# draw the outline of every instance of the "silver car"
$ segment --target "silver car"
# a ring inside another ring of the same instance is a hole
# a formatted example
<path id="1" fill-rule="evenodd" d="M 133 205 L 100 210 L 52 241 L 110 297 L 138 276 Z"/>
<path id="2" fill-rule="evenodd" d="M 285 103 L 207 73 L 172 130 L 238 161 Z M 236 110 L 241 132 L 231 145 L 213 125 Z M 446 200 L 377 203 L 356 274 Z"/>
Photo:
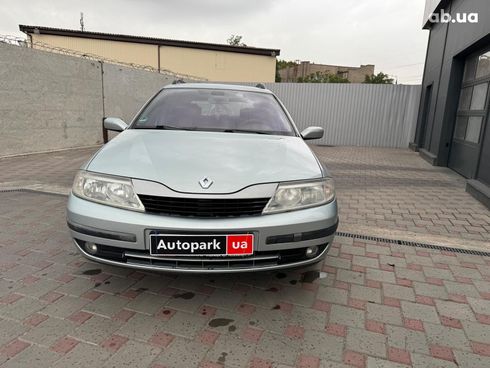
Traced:
<path id="1" fill-rule="evenodd" d="M 179 84 L 164 87 L 146 103 L 129 126 L 117 118 L 105 118 L 104 127 L 109 130 L 122 132 L 99 150 L 77 173 L 67 206 L 67 222 L 75 244 L 85 257 L 98 262 L 144 270 L 187 272 L 242 272 L 279 269 L 307 265 L 322 261 L 331 246 L 338 223 L 337 205 L 333 182 L 328 172 L 304 141 L 323 137 L 323 128 L 311 127 L 300 133 L 284 106 L 272 92 L 263 88 L 213 84 Z"/>

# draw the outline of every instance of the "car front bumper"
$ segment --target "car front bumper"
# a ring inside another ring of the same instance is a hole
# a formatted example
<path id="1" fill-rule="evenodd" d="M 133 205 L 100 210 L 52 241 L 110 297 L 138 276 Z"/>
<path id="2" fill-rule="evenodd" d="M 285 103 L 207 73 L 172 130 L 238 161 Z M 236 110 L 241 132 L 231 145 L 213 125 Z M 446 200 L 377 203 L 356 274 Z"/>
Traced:
<path id="1" fill-rule="evenodd" d="M 315 263 L 323 259 L 331 246 L 338 223 L 337 206 L 336 200 L 325 205 L 307 209 L 276 214 L 246 217 L 207 219 L 157 215 L 121 209 L 84 200 L 70 194 L 67 210 L 67 221 L 71 234 L 78 249 L 85 257 L 98 262 L 143 270 L 198 273 L 263 271 L 303 266 Z M 149 252 L 149 235 L 151 231 L 172 234 L 233 234 L 254 233 L 254 254 L 250 256 L 233 256 L 217 257 L 201 256 L 183 257 L 151 256 Z M 99 252 L 91 255 L 84 246 L 88 243 L 93 243 L 98 246 Z M 317 252 L 312 256 L 306 257 L 306 249 L 310 247 L 317 247 Z"/>

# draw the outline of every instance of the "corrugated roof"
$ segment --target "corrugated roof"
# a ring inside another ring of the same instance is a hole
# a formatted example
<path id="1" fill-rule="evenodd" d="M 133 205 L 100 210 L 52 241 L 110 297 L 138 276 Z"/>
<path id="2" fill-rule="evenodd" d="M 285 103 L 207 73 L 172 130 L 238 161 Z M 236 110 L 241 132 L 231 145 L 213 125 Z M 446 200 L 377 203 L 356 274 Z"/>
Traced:
<path id="1" fill-rule="evenodd" d="M 84 38 L 139 43 L 178 47 L 199 49 L 239 53 L 261 55 L 274 57 L 280 55 L 280 50 L 245 46 L 234 46 L 223 44 L 206 43 L 202 42 L 177 40 L 149 37 L 117 34 L 85 31 L 46 27 L 41 26 L 19 25 L 19 30 L 27 34 L 33 34 L 33 33 L 62 36 Z"/>

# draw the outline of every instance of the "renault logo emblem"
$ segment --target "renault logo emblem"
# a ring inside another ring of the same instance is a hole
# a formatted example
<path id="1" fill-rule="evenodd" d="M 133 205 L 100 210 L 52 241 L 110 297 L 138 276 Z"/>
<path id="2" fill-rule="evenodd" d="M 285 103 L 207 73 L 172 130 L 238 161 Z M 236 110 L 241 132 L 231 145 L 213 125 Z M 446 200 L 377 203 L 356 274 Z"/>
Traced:
<path id="1" fill-rule="evenodd" d="M 200 186 L 204 189 L 208 189 L 213 183 L 214 182 L 207 177 L 203 177 L 199 182 Z"/>

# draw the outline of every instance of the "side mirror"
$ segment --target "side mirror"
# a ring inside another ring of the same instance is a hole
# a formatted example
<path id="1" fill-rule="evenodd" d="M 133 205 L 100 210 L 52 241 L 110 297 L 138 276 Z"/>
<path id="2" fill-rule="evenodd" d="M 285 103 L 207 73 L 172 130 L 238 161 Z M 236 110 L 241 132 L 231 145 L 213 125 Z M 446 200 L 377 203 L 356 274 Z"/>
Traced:
<path id="1" fill-rule="evenodd" d="M 321 127 L 311 126 L 313 127 L 308 127 L 301 132 L 301 135 L 304 140 L 306 140 L 319 139 L 323 137 L 324 133 L 324 129 Z"/>
<path id="2" fill-rule="evenodd" d="M 121 132 L 125 130 L 128 126 L 122 119 L 113 117 L 109 117 L 104 119 L 103 124 L 104 129 L 112 131 Z"/>

